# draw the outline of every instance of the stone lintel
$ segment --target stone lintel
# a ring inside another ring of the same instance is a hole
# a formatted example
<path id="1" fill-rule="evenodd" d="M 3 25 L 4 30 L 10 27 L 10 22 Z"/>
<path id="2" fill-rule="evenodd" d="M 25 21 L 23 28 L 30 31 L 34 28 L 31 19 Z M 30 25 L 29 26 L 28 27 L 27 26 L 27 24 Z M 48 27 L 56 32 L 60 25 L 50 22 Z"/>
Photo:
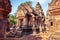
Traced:
<path id="1" fill-rule="evenodd" d="M 51 15 L 55 15 L 53 16 L 57 15 L 60 15 L 59 11 L 60 13 L 60 8 L 56 8 L 58 9 L 52 9 L 47 11 L 51 13 Z"/>

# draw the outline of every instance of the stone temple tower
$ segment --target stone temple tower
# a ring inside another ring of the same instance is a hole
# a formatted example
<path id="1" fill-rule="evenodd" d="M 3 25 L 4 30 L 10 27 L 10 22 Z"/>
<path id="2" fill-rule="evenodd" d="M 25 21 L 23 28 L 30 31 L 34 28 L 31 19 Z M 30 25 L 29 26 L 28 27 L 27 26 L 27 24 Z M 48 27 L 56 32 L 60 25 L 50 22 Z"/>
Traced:
<path id="1" fill-rule="evenodd" d="M 54 31 L 59 28 L 60 24 L 60 20 L 59 22 L 60 18 L 60 0 L 52 0 L 52 2 L 48 4 L 50 5 L 47 7 L 49 7 L 47 11 L 46 20 L 46 22 L 51 28 L 52 26 Z M 48 22 L 49 20 L 49 24 Z M 47 20 L 48 20 L 48 21 L 47 22 Z"/>
<path id="2" fill-rule="evenodd" d="M 44 26 L 44 15 L 43 10 L 39 2 L 38 1 L 34 10 L 36 15 L 35 17 L 36 27 L 42 27 L 40 29 L 45 29 L 43 28 Z M 39 30 L 41 31 L 43 30 Z"/>
<path id="3" fill-rule="evenodd" d="M 59 40 L 60 38 L 60 0 L 52 0 L 51 4 L 50 2 L 49 4 L 46 17 L 46 21 L 47 25 L 50 25 L 46 27 L 49 27 L 49 31 L 52 33 L 50 37 L 49 36 L 48 40 Z M 53 36 L 52 37 L 52 35 L 53 35 Z"/>
<path id="4" fill-rule="evenodd" d="M 43 8 L 42 10 L 41 6 L 39 2 L 37 2 L 36 6 L 33 10 L 32 8 L 29 4 L 21 5 L 19 6 L 16 17 L 17 17 L 17 26 L 21 28 L 25 31 L 25 30 L 29 32 L 32 31 L 33 31 L 34 34 L 34 30 L 36 34 L 37 33 L 41 31 L 41 32 L 44 31 L 44 17 Z"/>

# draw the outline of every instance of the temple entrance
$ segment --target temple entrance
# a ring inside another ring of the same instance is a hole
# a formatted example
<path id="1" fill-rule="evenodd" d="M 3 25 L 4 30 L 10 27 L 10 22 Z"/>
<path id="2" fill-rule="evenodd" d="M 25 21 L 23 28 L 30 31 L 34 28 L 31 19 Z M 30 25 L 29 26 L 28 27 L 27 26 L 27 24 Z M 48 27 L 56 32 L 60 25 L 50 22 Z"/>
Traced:
<path id="1" fill-rule="evenodd" d="M 33 33 L 33 30 L 31 29 L 23 29 L 22 32 L 23 34 L 28 35 Z"/>

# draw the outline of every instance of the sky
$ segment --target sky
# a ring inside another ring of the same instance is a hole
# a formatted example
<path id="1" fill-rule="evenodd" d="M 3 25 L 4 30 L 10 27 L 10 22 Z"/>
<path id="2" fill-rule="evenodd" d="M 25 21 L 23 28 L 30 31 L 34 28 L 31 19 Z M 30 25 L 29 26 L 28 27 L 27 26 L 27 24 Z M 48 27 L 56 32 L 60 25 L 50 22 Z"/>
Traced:
<path id="1" fill-rule="evenodd" d="M 50 1 L 52 0 L 9 0 L 11 1 L 12 9 L 11 13 L 10 14 L 14 15 L 17 11 L 18 10 L 18 6 L 22 3 L 26 2 L 27 1 L 32 1 L 32 6 L 35 7 L 37 2 L 39 2 L 42 8 L 45 15 L 46 15 L 46 12 L 48 8 L 48 3 L 52 2 Z"/>

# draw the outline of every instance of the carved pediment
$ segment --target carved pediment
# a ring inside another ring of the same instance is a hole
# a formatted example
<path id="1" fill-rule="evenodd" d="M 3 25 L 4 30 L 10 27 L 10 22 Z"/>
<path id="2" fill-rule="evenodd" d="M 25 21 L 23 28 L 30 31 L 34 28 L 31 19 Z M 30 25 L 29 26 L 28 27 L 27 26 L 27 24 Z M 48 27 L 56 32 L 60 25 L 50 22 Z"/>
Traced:
<path id="1" fill-rule="evenodd" d="M 59 4 L 60 4 L 60 0 L 52 0 L 52 2 L 48 5 L 52 6 L 56 5 L 55 6 Z"/>

